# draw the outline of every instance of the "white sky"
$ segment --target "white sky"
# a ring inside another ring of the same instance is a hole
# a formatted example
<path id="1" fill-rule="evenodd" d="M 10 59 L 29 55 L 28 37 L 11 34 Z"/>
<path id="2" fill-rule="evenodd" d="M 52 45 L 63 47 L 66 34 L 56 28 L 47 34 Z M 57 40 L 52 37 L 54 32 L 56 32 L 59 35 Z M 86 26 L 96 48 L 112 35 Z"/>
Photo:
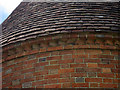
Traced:
<path id="1" fill-rule="evenodd" d="M 11 14 L 9 13 L 13 13 L 12 12 L 20 3 L 21 2 L 24 0 L 0 0 L 0 24 L 3 20 L 4 22 L 5 17 L 8 18 L 5 16 L 9 16 Z M 4 13 L 4 14 L 3 15 L 3 13 Z"/>

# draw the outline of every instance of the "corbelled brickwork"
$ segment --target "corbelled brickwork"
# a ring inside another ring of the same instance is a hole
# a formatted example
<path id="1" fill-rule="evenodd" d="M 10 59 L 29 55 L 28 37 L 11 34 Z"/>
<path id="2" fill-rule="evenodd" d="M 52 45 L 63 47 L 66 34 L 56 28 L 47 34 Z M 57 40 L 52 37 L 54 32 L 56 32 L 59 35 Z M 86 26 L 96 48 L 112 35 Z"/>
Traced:
<path id="1" fill-rule="evenodd" d="M 39 38 L 28 40 L 24 42 L 12 44 L 13 45 L 3 48 L 3 80 L 3 87 L 16 88 L 68 88 L 72 87 L 72 88 L 76 87 L 93 88 L 119 88 L 118 84 L 120 83 L 120 67 L 118 54 L 120 53 L 120 44 L 119 37 L 115 34 L 111 34 L 101 33 L 103 34 L 95 33 L 90 33 L 84 32 L 86 33 L 74 33 L 72 34 L 70 33 L 53 35 L 45 36 Z"/>

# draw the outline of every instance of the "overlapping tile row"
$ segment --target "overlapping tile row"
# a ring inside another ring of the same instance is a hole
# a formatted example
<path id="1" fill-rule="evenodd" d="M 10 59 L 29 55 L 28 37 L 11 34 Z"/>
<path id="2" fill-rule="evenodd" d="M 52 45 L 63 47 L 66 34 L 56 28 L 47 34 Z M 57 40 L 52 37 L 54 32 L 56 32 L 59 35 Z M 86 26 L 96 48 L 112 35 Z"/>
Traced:
<path id="1" fill-rule="evenodd" d="M 50 3 L 44 2 L 22 2 L 13 12 L 2 24 L 3 33 L 2 38 L 3 38 L 2 45 L 4 46 L 9 44 L 12 43 L 25 40 L 31 38 L 40 37 L 38 36 L 43 36 L 51 34 L 61 33 L 70 32 L 81 32 L 88 31 L 92 32 L 97 31 L 101 31 L 110 32 L 108 31 L 115 32 L 119 32 L 119 27 L 118 29 L 119 21 L 119 3 L 115 2 L 96 2 L 98 3 L 92 2 L 85 2 L 87 3 L 81 2 L 57 2 L 48 2 Z"/>

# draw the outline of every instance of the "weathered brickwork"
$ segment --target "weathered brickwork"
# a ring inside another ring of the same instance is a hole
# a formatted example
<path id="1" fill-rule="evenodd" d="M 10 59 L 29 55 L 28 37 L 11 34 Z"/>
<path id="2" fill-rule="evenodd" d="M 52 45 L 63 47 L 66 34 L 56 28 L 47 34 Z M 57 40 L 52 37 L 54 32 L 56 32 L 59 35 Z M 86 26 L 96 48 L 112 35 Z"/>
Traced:
<path id="1" fill-rule="evenodd" d="M 26 41 L 9 45 L 3 48 L 3 62 L 2 60 L 3 66 L 3 87 L 10 88 L 68 88 L 72 87 L 73 88 L 77 87 L 92 88 L 118 88 L 120 83 L 120 66 L 119 62 L 120 44 L 120 40 L 117 34 L 93 33 L 82 32 L 80 33 L 71 33 L 51 35 L 37 38 L 35 39 L 26 40 Z"/>

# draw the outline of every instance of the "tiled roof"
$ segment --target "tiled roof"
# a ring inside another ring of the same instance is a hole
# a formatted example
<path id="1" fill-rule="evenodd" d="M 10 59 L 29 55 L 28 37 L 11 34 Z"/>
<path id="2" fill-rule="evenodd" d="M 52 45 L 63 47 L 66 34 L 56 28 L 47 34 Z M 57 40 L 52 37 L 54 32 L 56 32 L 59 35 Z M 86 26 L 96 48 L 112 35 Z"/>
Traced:
<path id="1" fill-rule="evenodd" d="M 114 32 L 118 32 L 120 31 L 118 27 L 119 23 L 119 17 L 120 19 L 119 12 L 120 8 L 119 7 L 119 3 L 117 2 L 96 2 L 98 3 L 92 2 L 48 2 L 22 2 L 12 13 L 2 24 L 2 42 L 3 46 L 12 43 L 19 41 L 25 40 L 30 38 L 34 38 L 39 36 L 43 36 L 45 35 L 59 33 L 70 32 L 89 31 L 97 31 Z"/>

